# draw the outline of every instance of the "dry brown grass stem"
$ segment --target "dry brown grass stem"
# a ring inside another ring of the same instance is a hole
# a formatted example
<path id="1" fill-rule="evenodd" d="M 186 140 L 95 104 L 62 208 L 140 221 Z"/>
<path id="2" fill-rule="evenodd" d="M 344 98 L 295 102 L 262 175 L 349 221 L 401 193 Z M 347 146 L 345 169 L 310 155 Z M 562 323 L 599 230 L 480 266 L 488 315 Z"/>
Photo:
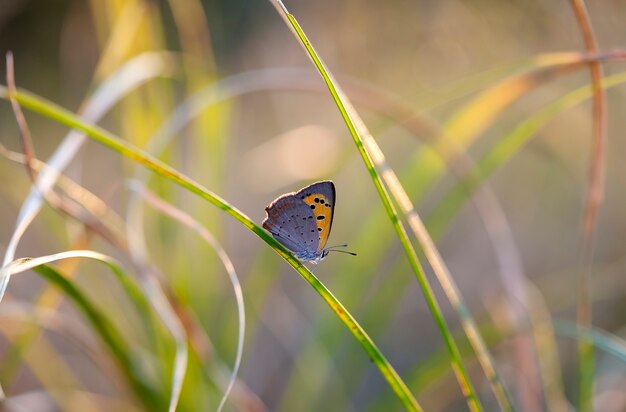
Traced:
<path id="1" fill-rule="evenodd" d="M 587 330 L 591 327 L 593 314 L 591 297 L 594 236 L 598 212 L 603 200 L 605 159 L 606 125 L 606 105 L 605 94 L 602 88 L 602 65 L 595 60 L 589 63 L 594 94 L 593 101 L 593 124 L 590 168 L 584 209 L 580 261 L 580 270 L 578 292 L 577 321 L 582 329 Z M 584 411 L 591 410 L 593 401 L 593 375 L 594 371 L 593 350 L 593 344 L 587 339 L 582 339 L 579 344 L 579 410 Z M 588 12 L 583 0 L 570 0 L 588 53 L 597 53 L 598 49 Z"/>

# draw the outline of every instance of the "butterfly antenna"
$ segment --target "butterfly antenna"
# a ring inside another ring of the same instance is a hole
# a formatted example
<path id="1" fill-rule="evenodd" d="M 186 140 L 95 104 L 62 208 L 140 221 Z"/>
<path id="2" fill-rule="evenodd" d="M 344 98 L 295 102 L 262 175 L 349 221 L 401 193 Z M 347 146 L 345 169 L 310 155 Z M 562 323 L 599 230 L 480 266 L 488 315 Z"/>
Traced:
<path id="1" fill-rule="evenodd" d="M 337 245 L 326 248 L 327 251 L 330 252 L 338 252 L 353 255 L 353 256 L 357 256 L 357 254 L 353 252 L 341 250 L 337 250 L 336 248 L 343 248 L 349 246 L 346 244 L 342 244 L 344 245 Z"/>
<path id="2" fill-rule="evenodd" d="M 333 249 L 328 250 L 327 248 L 328 253 L 329 252 L 336 252 L 348 254 L 353 256 L 357 256 L 357 254 L 353 252 L 341 250 Z"/>

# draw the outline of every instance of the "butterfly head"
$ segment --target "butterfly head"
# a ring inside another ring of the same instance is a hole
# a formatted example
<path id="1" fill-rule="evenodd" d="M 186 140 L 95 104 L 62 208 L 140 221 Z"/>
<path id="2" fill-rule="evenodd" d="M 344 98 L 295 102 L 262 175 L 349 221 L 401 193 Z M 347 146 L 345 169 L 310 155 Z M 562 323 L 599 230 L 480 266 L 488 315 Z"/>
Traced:
<path id="1" fill-rule="evenodd" d="M 330 252 L 337 252 L 344 253 L 356 256 L 357 254 L 353 252 L 342 250 L 336 249 L 347 247 L 347 245 L 342 245 L 333 246 L 324 249 L 320 252 L 312 252 L 306 251 L 295 253 L 296 257 L 301 260 L 315 264 L 318 264 L 322 260 L 327 257 Z"/>

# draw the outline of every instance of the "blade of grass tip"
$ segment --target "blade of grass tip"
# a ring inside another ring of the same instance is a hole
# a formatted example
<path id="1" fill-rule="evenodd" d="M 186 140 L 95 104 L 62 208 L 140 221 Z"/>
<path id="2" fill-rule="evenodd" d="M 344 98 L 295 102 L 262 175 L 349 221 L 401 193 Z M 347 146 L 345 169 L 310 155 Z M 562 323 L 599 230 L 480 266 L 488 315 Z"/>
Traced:
<path id="1" fill-rule="evenodd" d="M 168 58 L 169 54 L 152 52 L 140 55 L 130 60 L 103 83 L 98 88 L 89 100 L 85 103 L 82 117 L 88 122 L 95 122 L 99 119 L 118 101 L 125 95 L 138 86 L 156 77 L 167 75 L 171 70 L 171 63 Z M 19 212 L 14 230 L 7 245 L 3 259 L 3 266 L 14 260 L 19 242 L 29 226 L 41 209 L 43 202 L 42 192 L 50 191 L 62 170 L 66 167 L 82 145 L 85 139 L 85 135 L 79 131 L 73 130 L 67 135 L 54 153 L 46 163 L 51 166 L 38 176 L 37 184 L 32 187 Z M 3 297 L 10 278 L 6 277 L 0 279 L 0 302 Z M 7 98 L 8 92 L 5 87 L 0 86 L 0 97 Z"/>
<path id="2" fill-rule="evenodd" d="M 87 297 L 74 286 L 72 282 L 65 278 L 48 264 L 64 259 L 77 258 L 86 258 L 101 261 L 114 270 L 121 270 L 115 260 L 110 257 L 100 253 L 88 250 L 75 250 L 34 258 L 22 258 L 15 260 L 0 268 L 0 278 L 24 272 L 33 269 L 57 286 L 62 289 L 66 297 L 72 301 L 84 314 L 113 355 L 135 393 L 149 410 L 160 409 L 159 405 L 161 401 L 159 394 L 146 384 L 136 369 L 123 341 L 120 334 L 107 317 L 94 306 Z"/>
<path id="3" fill-rule="evenodd" d="M 324 79 L 334 100 L 337 105 L 370 174 L 374 184 L 396 230 L 434 318 L 443 336 L 452 358 L 452 365 L 469 407 L 473 410 L 483 410 L 466 371 L 457 346 L 451 334 L 431 288 L 422 269 L 412 245 L 387 192 L 381 178 L 374 165 L 382 162 L 384 158 L 382 153 L 369 134 L 366 133 L 367 140 L 363 143 L 363 136 L 359 135 L 359 130 L 366 131 L 367 129 L 334 80 L 294 17 L 287 10 L 283 3 L 279 0 L 271 0 L 276 9 L 304 48 Z M 390 168 L 381 170 L 383 174 L 388 174 Z"/>
<path id="4" fill-rule="evenodd" d="M 193 217 L 163 200 L 147 189 L 139 181 L 130 181 L 127 186 L 132 190 L 140 194 L 152 207 L 178 221 L 193 230 L 200 236 L 214 249 L 228 274 L 234 293 L 237 307 L 239 327 L 238 334 L 236 355 L 231 376 L 227 384 L 222 398 L 217 409 L 218 412 L 222 410 L 235 383 L 241 363 L 243 352 L 243 347 L 245 336 L 245 310 L 242 289 L 233 263 L 226 252 L 221 245 L 213 235 Z"/>
<path id="5" fill-rule="evenodd" d="M 365 350 L 405 407 L 410 411 L 422 410 L 404 382 L 356 320 L 315 275 L 299 261 L 296 257 L 264 230 L 243 213 L 220 197 L 178 171 L 99 127 L 87 124 L 68 111 L 40 97 L 25 91 L 18 90 L 16 97 L 22 106 L 70 127 L 80 130 L 86 133 L 96 141 L 132 160 L 138 162 L 163 177 L 179 185 L 224 211 L 251 231 L 271 247 L 299 273 L 314 289 L 331 308 Z"/>
<path id="6" fill-rule="evenodd" d="M 594 95 L 593 102 L 593 121 L 591 159 L 583 220 L 578 289 L 577 321 L 583 330 L 588 330 L 593 324 L 592 291 L 593 258 L 594 252 L 594 233 L 596 229 L 597 215 L 603 201 L 605 160 L 606 128 L 607 123 L 605 95 L 601 86 L 603 77 L 602 68 L 599 62 L 589 62 Z M 578 347 L 579 355 L 579 383 L 578 406 L 580 411 L 584 412 L 592 410 L 593 404 L 594 358 L 593 346 L 589 339 L 584 338 L 579 341 Z M 583 0 L 571 0 L 571 5 L 576 17 L 587 51 L 591 53 L 596 53 L 598 49 L 589 15 Z"/>

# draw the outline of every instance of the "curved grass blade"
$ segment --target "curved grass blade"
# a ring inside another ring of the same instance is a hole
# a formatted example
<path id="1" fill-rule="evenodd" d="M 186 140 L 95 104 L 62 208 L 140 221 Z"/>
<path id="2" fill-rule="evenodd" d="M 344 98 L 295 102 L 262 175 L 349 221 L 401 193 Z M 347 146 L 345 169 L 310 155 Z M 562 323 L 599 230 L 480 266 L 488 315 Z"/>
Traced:
<path id="1" fill-rule="evenodd" d="M 158 74 L 164 74 L 166 66 L 164 57 L 154 53 L 139 56 L 123 67 L 111 77 L 105 85 L 100 88 L 87 108 L 85 115 L 98 118 L 109 107 L 134 85 L 138 84 Z M 160 294 L 158 286 L 147 283 L 146 290 L 153 295 L 150 300 L 159 314 L 161 319 L 171 332 L 176 342 L 172 384 L 169 410 L 173 411 L 177 406 L 187 365 L 187 343 L 185 335 L 166 299 Z M 54 193 L 49 190 L 60 175 L 60 171 L 54 168 L 47 168 L 53 171 L 44 177 L 45 187 L 38 187 L 34 197 L 28 199 L 26 205 L 30 206 L 29 214 L 23 219 L 18 219 L 18 226 L 23 230 L 16 230 L 10 242 L 16 246 L 24 230 L 30 223 L 40 208 L 44 198 L 49 202 L 57 196 L 49 200 L 48 196 Z M 28 136 L 27 130 L 19 109 L 19 105 L 15 99 L 15 85 L 12 76 L 13 71 L 12 56 L 9 52 L 7 59 L 9 76 L 8 81 L 9 98 L 14 107 L 22 132 L 22 139 L 26 141 Z M 61 152 L 62 158 L 54 160 L 61 167 L 67 164 L 84 140 L 84 135 L 70 133 L 64 143 L 68 144 L 67 150 Z M 34 171 L 32 164 L 33 160 L 32 148 L 25 146 L 26 159 L 29 163 L 29 170 Z M 131 75 L 147 63 L 153 69 L 139 75 Z M 0 287 L 6 288 L 9 276 L 1 278 Z M 129 283 L 126 277 L 121 277 L 122 284 L 129 290 Z M 9 246 L 5 259 L 14 253 Z M 34 185 L 40 185 L 39 180 Z M 134 299 L 134 303 L 139 302 Z M 145 298 L 142 303 L 146 303 Z"/>
<path id="2" fill-rule="evenodd" d="M 445 170 L 445 166 L 451 162 L 468 147 L 513 103 L 533 89 L 545 83 L 549 80 L 586 67 L 590 61 L 623 61 L 626 57 L 626 51 L 616 50 L 608 53 L 596 54 L 588 54 L 575 52 L 565 53 L 554 53 L 538 55 L 527 65 L 527 71 L 503 79 L 480 93 L 459 109 L 446 121 L 441 132 L 434 140 L 431 150 L 419 150 L 413 160 L 416 169 L 422 171 L 423 176 L 418 185 L 416 196 L 420 196 L 432 187 Z"/>
<path id="3" fill-rule="evenodd" d="M 176 183 L 221 209 L 249 229 L 270 246 L 294 268 L 316 291 L 331 308 L 360 343 L 406 408 L 413 411 L 422 410 L 400 377 L 356 320 L 323 284 L 294 256 L 268 233 L 255 223 L 247 216 L 218 196 L 178 171 L 155 158 L 98 127 L 86 123 L 68 111 L 33 94 L 24 91 L 18 90 L 15 97 L 22 106 L 68 126 L 84 132 L 100 143 L 139 163 L 160 175 Z M 6 95 L 5 87 L 0 87 L 0 95 Z"/>
<path id="4" fill-rule="evenodd" d="M 501 138 L 476 164 L 475 169 L 469 171 L 465 177 L 454 185 L 440 200 L 427 221 L 428 225 L 435 237 L 440 236 L 445 228 L 457 213 L 473 191 L 509 160 L 549 121 L 560 113 L 582 103 L 593 95 L 593 89 L 589 86 L 583 86 L 569 93 L 548 105 L 518 125 L 510 132 Z M 626 83 L 626 71 L 603 79 L 602 86 L 605 90 Z"/>
<path id="5" fill-rule="evenodd" d="M 149 319 L 150 305 L 154 308 L 160 319 L 170 332 L 176 344 L 176 349 L 173 363 L 172 382 L 170 391 L 168 411 L 174 411 L 177 407 L 187 365 L 187 339 L 173 311 L 170 307 L 159 286 L 151 277 L 142 283 L 146 291 L 142 291 L 134 281 L 122 271 L 116 261 L 100 253 L 89 251 L 71 251 L 45 257 L 28 260 L 28 266 L 36 263 L 47 262 L 74 257 L 83 257 L 101 260 L 108 265 L 128 294 L 130 299 L 144 319 Z M 9 273 L 7 268 L 0 269 L 0 276 L 4 277 Z M 26 264 L 22 263 L 21 269 L 25 271 Z"/>
<path id="6" fill-rule="evenodd" d="M 83 115 L 87 122 L 95 122 L 104 115 L 112 105 L 130 91 L 148 80 L 164 74 L 170 70 L 166 55 L 159 53 L 146 53 L 131 60 L 119 69 L 102 84 L 84 106 Z M 4 266 L 14 259 L 19 241 L 41 208 L 44 200 L 41 191 L 48 191 L 54 184 L 59 174 L 67 165 L 81 146 L 85 139 L 84 134 L 74 130 L 68 134 L 52 156 L 46 163 L 50 166 L 38 177 L 37 184 L 31 190 L 19 213 L 15 227 L 4 254 L 3 262 Z M 6 277 L 0 280 L 0 302 L 4 294 L 10 278 Z M 3 98 L 7 98 L 7 89 L 0 86 L 0 92 Z"/>
<path id="7" fill-rule="evenodd" d="M 213 235 L 193 217 L 161 199 L 147 189 L 137 181 L 131 181 L 129 187 L 134 191 L 138 193 L 154 208 L 185 225 L 196 232 L 206 242 L 214 249 L 228 274 L 234 293 L 237 306 L 239 328 L 238 332 L 236 356 L 231 375 L 217 409 L 218 412 L 222 410 L 234 386 L 241 363 L 242 358 L 245 333 L 245 310 L 242 289 L 233 263 L 228 255 L 221 245 Z"/>
<path id="8" fill-rule="evenodd" d="M 480 190 L 485 181 L 508 160 L 549 121 L 558 114 L 586 100 L 592 95 L 591 87 L 585 86 L 570 93 L 547 106 L 520 124 L 512 131 L 499 140 L 497 144 L 482 157 L 480 161 L 459 180 L 453 186 L 439 201 L 426 222 L 434 237 L 440 237 L 445 229 L 450 223 L 465 203 L 476 191 Z M 626 81 L 626 74 L 621 73 L 604 79 L 602 87 L 609 88 L 621 84 Z M 558 401 L 558 396 L 551 396 Z"/>
<path id="9" fill-rule="evenodd" d="M 1 273 L 3 277 L 33 269 L 62 290 L 65 296 L 69 299 L 81 310 L 116 360 L 128 382 L 144 405 L 149 409 L 158 408 L 164 402 L 159 392 L 147 385 L 144 378 L 138 371 L 121 336 L 109 319 L 98 309 L 92 303 L 73 283 L 64 277 L 57 271 L 48 265 L 48 263 L 68 258 L 75 258 L 80 257 L 98 260 L 106 264 L 115 272 L 122 273 L 114 261 L 106 256 L 92 251 L 70 251 L 53 255 L 30 259 L 19 259 L 10 263 L 2 268 Z"/>
<path id="10" fill-rule="evenodd" d="M 358 115 L 334 80 L 296 20 L 287 10 L 280 0 L 272 0 L 275 7 L 299 40 L 323 78 L 346 124 L 390 218 L 422 290 L 430 310 L 441 332 L 452 359 L 452 365 L 469 407 L 473 410 L 482 410 L 482 407 L 469 378 L 457 347 L 437 302 L 430 285 L 426 278 L 416 253 L 410 242 L 406 230 L 402 224 L 383 182 L 383 178 L 391 190 L 396 194 L 401 190 L 401 186 L 390 168 L 381 169 L 382 177 L 375 167 L 384 164 L 384 156 L 369 133 Z M 500 380 L 493 367 L 486 370 L 490 378 L 494 392 L 506 410 L 512 410 L 512 405 Z M 405 195 L 396 199 L 404 209 L 413 210 L 408 199 Z M 460 313 L 465 320 L 469 315 L 469 311 Z M 424 235 L 424 231 L 419 231 L 418 235 Z M 488 365 L 492 366 L 488 359 Z"/>

